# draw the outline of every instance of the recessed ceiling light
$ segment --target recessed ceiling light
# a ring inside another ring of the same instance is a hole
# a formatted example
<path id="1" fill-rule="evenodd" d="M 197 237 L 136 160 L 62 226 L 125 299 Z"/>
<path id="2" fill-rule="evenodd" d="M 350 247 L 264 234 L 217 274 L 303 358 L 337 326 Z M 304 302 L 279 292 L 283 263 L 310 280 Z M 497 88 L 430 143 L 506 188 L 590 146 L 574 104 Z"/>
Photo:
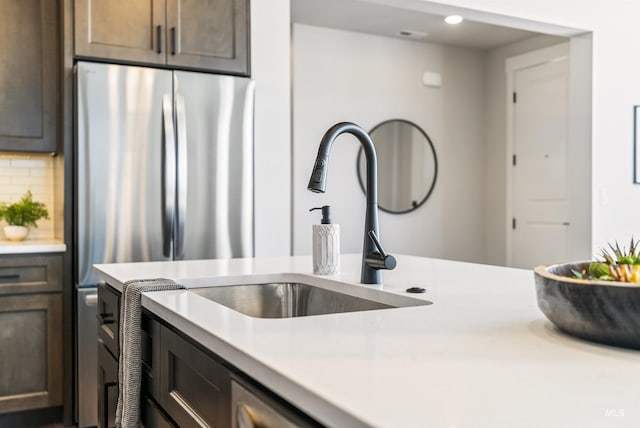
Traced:
<path id="1" fill-rule="evenodd" d="M 463 20 L 464 19 L 460 16 L 458 15 L 452 15 L 448 16 L 444 19 L 446 23 L 453 25 L 461 23 Z"/>

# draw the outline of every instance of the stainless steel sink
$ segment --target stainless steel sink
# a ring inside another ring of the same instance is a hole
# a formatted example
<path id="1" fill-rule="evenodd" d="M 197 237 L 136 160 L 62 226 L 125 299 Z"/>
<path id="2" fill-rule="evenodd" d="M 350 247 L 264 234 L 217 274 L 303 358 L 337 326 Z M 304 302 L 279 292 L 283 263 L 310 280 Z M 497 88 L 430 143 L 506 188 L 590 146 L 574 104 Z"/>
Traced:
<path id="1" fill-rule="evenodd" d="M 222 286 L 189 290 L 192 292 L 249 316 L 261 318 L 285 318 L 384 309 L 409 306 L 418 306 L 432 304 L 428 301 L 415 299 L 392 295 L 385 296 L 392 302 L 386 302 L 384 293 L 378 291 L 378 301 L 367 299 L 307 284 L 290 282 L 288 283 L 274 283 Z"/>

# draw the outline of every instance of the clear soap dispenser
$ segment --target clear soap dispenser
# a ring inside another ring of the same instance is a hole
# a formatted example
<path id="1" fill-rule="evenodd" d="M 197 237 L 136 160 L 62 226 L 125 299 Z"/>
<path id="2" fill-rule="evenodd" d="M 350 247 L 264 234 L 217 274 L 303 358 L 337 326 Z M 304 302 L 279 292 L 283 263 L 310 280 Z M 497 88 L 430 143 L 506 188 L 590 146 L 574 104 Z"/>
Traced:
<path id="1" fill-rule="evenodd" d="M 323 206 L 310 209 L 309 211 L 322 210 L 322 215 L 321 224 L 313 224 L 312 246 L 313 270 L 314 274 L 325 275 L 330 275 L 338 273 L 340 269 L 340 232 L 339 225 L 335 224 L 331 224 L 330 213 L 330 206 Z"/>

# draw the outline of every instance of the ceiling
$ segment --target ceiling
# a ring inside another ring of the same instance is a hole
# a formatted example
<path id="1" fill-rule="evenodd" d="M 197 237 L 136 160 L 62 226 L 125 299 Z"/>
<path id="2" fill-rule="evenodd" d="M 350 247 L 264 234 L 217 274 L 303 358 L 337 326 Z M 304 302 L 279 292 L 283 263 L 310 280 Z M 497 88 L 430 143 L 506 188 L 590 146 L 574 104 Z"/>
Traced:
<path id="1" fill-rule="evenodd" d="M 459 25 L 450 25 L 445 23 L 442 16 L 424 12 L 371 3 L 360 0 L 291 0 L 291 22 L 397 38 L 410 39 L 421 42 L 488 50 L 529 38 L 539 33 L 465 20 Z M 399 36 L 400 31 L 413 33 L 413 36 Z"/>

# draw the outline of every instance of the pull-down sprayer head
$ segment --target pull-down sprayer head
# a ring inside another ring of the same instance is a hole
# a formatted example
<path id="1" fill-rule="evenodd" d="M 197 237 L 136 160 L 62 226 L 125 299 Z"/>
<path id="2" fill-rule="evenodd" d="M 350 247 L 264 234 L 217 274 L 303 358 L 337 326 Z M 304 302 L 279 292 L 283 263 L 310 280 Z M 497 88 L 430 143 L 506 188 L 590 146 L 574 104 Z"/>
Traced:
<path id="1" fill-rule="evenodd" d="M 315 193 L 324 193 L 326 188 L 326 176 L 328 161 L 328 151 L 324 156 L 319 152 L 310 178 L 308 186 L 308 190 L 309 190 Z"/>

